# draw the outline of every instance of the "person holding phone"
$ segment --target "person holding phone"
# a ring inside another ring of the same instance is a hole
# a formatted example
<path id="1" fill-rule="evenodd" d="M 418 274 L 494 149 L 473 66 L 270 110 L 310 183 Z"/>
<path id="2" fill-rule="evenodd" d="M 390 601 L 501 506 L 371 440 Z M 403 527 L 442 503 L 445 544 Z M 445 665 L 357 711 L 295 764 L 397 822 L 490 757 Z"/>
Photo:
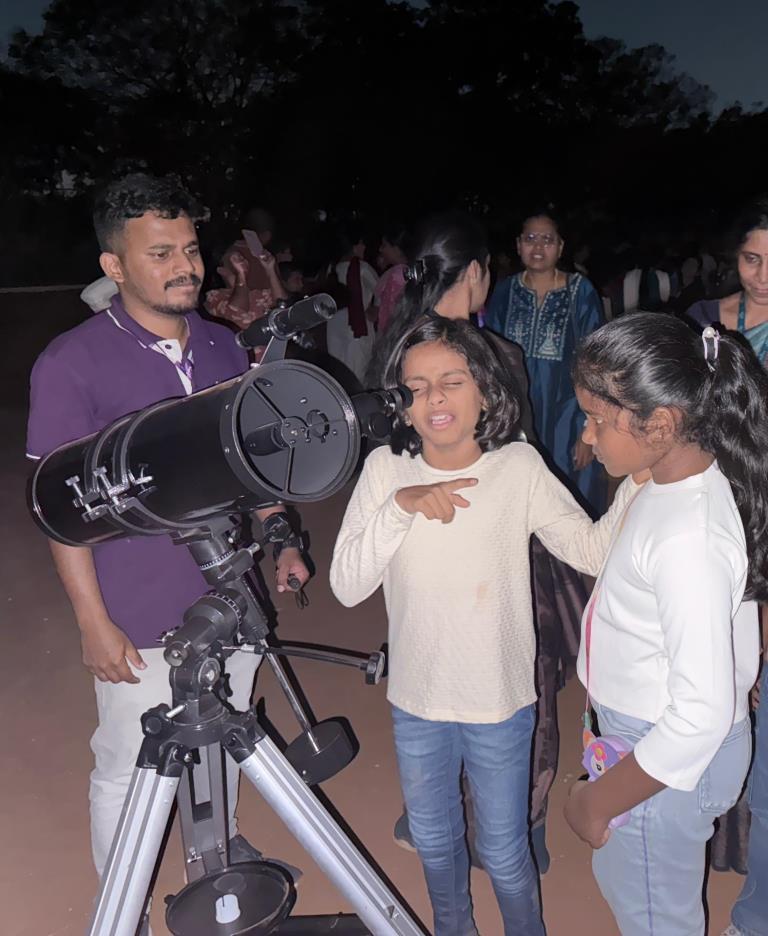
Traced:
<path id="1" fill-rule="evenodd" d="M 208 312 L 213 316 L 227 320 L 241 329 L 248 327 L 252 322 L 266 314 L 278 301 L 288 297 L 280 278 L 276 259 L 267 249 L 273 238 L 274 220 L 264 209 L 253 209 L 246 214 L 243 223 L 242 236 L 224 254 L 216 271 L 224 282 L 224 287 L 211 290 L 206 294 L 205 305 Z"/>

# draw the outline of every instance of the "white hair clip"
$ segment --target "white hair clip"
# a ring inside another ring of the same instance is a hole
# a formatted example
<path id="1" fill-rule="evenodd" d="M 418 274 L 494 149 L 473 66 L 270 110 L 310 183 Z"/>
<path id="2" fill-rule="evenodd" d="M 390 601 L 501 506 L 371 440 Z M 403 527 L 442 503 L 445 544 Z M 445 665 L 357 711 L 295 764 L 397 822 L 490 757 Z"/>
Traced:
<path id="1" fill-rule="evenodd" d="M 718 331 L 713 326 L 707 326 L 702 333 L 702 341 L 704 349 L 704 357 L 710 371 L 714 372 L 715 368 L 715 362 L 717 361 L 719 353 L 719 346 L 720 336 Z"/>

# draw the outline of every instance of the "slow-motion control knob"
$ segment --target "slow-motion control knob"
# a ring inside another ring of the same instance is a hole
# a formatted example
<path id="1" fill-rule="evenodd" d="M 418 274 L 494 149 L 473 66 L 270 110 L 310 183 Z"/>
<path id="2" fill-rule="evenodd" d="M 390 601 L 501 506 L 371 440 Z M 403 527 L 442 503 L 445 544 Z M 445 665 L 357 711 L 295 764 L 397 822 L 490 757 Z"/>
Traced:
<path id="1" fill-rule="evenodd" d="M 386 654 L 382 651 L 374 651 L 369 657 L 366 669 L 365 682 L 369 685 L 374 685 L 379 683 L 383 675 L 386 664 Z"/>

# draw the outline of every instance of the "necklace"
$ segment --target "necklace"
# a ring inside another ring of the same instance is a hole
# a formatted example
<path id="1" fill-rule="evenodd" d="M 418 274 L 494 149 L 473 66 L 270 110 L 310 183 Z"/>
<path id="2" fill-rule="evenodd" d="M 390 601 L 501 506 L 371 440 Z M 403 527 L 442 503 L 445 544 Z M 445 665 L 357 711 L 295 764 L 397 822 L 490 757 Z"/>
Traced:
<path id="1" fill-rule="evenodd" d="M 558 288 L 559 272 L 556 268 L 553 272 L 553 283 L 550 289 L 545 292 L 553 291 Z M 532 290 L 536 291 L 534 287 L 530 286 L 526 279 L 528 273 L 527 269 L 523 271 L 521 279 L 523 285 Z"/>

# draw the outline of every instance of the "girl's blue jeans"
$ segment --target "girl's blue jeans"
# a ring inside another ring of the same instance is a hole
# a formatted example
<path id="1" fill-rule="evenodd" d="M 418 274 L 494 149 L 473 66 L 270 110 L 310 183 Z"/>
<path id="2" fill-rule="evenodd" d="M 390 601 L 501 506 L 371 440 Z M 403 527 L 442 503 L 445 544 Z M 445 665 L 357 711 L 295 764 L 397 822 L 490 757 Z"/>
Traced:
<path id="1" fill-rule="evenodd" d="M 402 788 L 414 844 L 421 860 L 434 913 L 434 936 L 476 936 L 469 890 L 470 865 L 465 835 L 465 823 L 460 785 L 462 762 L 471 787 L 477 824 L 476 848 L 490 877 L 503 919 L 505 936 L 544 936 L 538 884 L 529 844 L 529 801 L 532 741 L 535 718 L 533 705 L 521 709 L 512 717 L 498 724 L 470 724 L 424 720 L 393 707 L 394 736 Z"/>
<path id="2" fill-rule="evenodd" d="M 768 933 L 768 664 L 764 663 L 761 681 L 761 703 L 757 710 L 755 744 L 755 756 L 750 777 L 748 794 L 751 813 L 751 823 L 747 862 L 748 874 L 741 893 L 732 911 L 732 923 L 746 936 L 761 936 Z"/>
<path id="3" fill-rule="evenodd" d="M 628 824 L 612 832 L 607 844 L 593 853 L 593 871 L 598 884 L 615 917 L 622 936 L 704 936 L 705 920 L 702 892 L 705 870 L 706 844 L 713 833 L 715 819 L 727 811 L 737 800 L 743 787 L 751 756 L 751 726 L 748 717 L 733 727 L 694 790 L 682 791 L 668 788 L 635 807 Z M 633 746 L 652 728 L 651 724 L 596 704 L 601 734 L 619 736 Z"/>

